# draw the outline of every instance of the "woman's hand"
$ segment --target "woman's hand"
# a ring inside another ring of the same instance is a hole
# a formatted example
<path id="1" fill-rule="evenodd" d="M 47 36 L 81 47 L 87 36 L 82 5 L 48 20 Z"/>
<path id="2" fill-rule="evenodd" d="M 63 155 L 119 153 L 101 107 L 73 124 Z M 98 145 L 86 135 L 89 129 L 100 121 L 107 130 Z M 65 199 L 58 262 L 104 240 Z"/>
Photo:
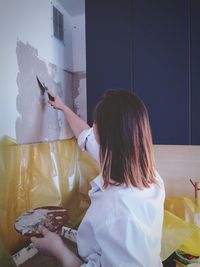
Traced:
<path id="1" fill-rule="evenodd" d="M 48 103 L 55 108 L 63 111 L 63 110 L 65 106 L 65 105 L 62 101 L 60 97 L 56 95 L 56 96 L 52 94 L 52 93 L 48 91 L 48 95 L 49 93 L 53 98 L 54 96 L 54 101 L 49 100 Z"/>
<path id="2" fill-rule="evenodd" d="M 61 262 L 63 267 L 80 267 L 82 264 L 82 262 L 79 257 L 78 257 L 71 251 L 65 246 L 60 236 L 55 233 L 50 232 L 49 230 L 42 226 L 40 226 L 39 229 L 40 233 L 44 236 L 41 238 L 32 237 L 31 240 L 35 247 L 41 252 L 42 252 L 47 255 L 52 256 L 56 258 Z"/>
<path id="3" fill-rule="evenodd" d="M 42 226 L 39 226 L 39 230 L 43 237 L 41 238 L 32 237 L 31 240 L 35 247 L 41 252 L 47 255 L 55 257 L 59 259 L 61 256 L 60 254 L 63 250 L 65 246 L 61 238 L 58 234 L 50 232 L 48 229 Z"/>
<path id="4" fill-rule="evenodd" d="M 48 91 L 49 94 L 53 97 L 54 97 L 54 101 L 49 100 L 48 103 L 56 109 L 61 110 L 64 114 L 64 115 L 70 126 L 76 138 L 78 138 L 81 132 L 86 129 L 90 128 L 90 126 L 83 120 L 71 110 L 68 106 L 63 103 L 59 96 L 55 96 L 51 93 Z"/>

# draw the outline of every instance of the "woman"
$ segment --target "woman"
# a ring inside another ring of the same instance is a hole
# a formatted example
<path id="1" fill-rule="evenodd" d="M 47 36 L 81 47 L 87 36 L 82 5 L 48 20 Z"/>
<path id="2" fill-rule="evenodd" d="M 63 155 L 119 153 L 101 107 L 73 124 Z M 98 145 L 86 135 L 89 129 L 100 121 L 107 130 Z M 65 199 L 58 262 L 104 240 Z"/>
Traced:
<path id="1" fill-rule="evenodd" d="M 94 123 L 92 129 L 68 108 L 62 102 L 58 96 L 55 97 L 55 101 L 48 101 L 55 108 L 63 111 L 77 139 L 80 146 L 94 157 L 99 162 L 101 171 L 99 175 L 91 183 L 91 189 L 89 193 L 91 200 L 91 204 L 78 229 L 77 241 L 79 257 L 72 253 L 61 241 L 60 237 L 44 228 L 41 229 L 41 233 L 45 236 L 42 238 L 32 238 L 32 241 L 38 249 L 58 258 L 64 267 L 75 267 L 79 266 L 96 267 L 158 267 L 162 266 L 160 258 L 161 240 L 163 216 L 163 206 L 165 194 L 162 180 L 155 170 L 154 162 L 152 141 L 148 115 L 145 107 L 141 100 L 135 95 L 126 91 L 108 91 L 97 105 L 94 114 Z"/>

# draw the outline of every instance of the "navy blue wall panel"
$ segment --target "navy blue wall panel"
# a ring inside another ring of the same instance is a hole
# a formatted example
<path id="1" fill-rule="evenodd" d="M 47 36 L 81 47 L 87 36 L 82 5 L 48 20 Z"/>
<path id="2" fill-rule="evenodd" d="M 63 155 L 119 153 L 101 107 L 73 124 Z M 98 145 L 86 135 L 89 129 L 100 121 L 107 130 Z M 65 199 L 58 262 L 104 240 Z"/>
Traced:
<path id="1" fill-rule="evenodd" d="M 86 46 L 88 119 L 91 124 L 92 120 L 92 115 L 94 107 L 106 89 L 120 89 L 133 90 L 142 98 L 148 109 L 152 128 L 154 144 L 200 144 L 200 125 L 199 121 L 200 109 L 200 48 L 200 1 L 196 0 L 150 0 L 120 0 L 116 1 L 112 0 L 108 1 L 102 0 L 86 0 Z"/>
<path id="2" fill-rule="evenodd" d="M 131 30 L 132 24 L 132 0 L 97 0 L 86 0 L 85 4 L 86 16 L 86 59 L 87 81 L 87 100 L 88 122 L 92 123 L 93 111 L 94 107 L 106 89 L 123 89 L 132 90 L 132 34 Z"/>
<path id="3" fill-rule="evenodd" d="M 192 144 L 200 145 L 200 1 L 196 0 L 191 0 L 191 12 L 190 10 L 191 18 L 190 16 L 191 25 L 190 23 L 191 29 L 190 35 L 191 37 L 191 71 L 191 107 L 192 111 L 191 115 L 192 121 L 191 119 L 192 133 Z"/>
<path id="4" fill-rule="evenodd" d="M 155 144 L 188 144 L 189 140 L 189 50 L 188 27 L 188 0 L 175 0 L 171 1 L 165 0 L 135 0 L 133 13 L 134 21 L 133 33 L 134 39 L 134 89 L 139 96 L 143 99 L 149 111 L 151 126 L 152 126 L 153 138 Z"/>

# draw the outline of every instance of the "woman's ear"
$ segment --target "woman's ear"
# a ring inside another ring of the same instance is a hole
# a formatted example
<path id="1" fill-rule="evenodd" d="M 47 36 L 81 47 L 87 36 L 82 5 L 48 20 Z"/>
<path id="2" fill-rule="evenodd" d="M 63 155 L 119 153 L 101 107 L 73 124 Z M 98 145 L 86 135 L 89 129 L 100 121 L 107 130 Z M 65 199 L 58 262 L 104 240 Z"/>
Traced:
<path id="1" fill-rule="evenodd" d="M 93 129 L 95 138 L 97 143 L 99 144 L 99 136 L 97 127 L 96 123 L 93 123 Z"/>

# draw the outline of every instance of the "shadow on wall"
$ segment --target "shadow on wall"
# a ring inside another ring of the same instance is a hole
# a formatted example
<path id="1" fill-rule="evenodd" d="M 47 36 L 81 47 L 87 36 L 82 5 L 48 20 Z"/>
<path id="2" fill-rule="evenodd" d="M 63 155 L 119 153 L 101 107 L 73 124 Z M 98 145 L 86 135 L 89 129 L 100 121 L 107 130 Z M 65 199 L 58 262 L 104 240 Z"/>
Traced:
<path id="1" fill-rule="evenodd" d="M 22 41 L 18 40 L 16 50 L 17 59 L 19 70 L 16 80 L 18 88 L 18 93 L 16 101 L 16 105 L 19 115 L 16 121 L 16 137 L 18 143 L 27 143 L 47 141 L 62 139 L 72 137 L 72 133 L 69 126 L 65 120 L 62 113 L 52 108 L 48 103 L 48 99 L 47 95 L 41 95 L 36 78 L 37 75 L 41 81 L 45 81 L 45 85 L 55 94 L 59 95 L 66 104 L 71 108 L 73 108 L 72 85 L 73 79 L 72 74 L 66 72 L 53 64 L 44 62 L 43 60 L 38 57 L 38 51 L 28 43 L 24 44 Z"/>

